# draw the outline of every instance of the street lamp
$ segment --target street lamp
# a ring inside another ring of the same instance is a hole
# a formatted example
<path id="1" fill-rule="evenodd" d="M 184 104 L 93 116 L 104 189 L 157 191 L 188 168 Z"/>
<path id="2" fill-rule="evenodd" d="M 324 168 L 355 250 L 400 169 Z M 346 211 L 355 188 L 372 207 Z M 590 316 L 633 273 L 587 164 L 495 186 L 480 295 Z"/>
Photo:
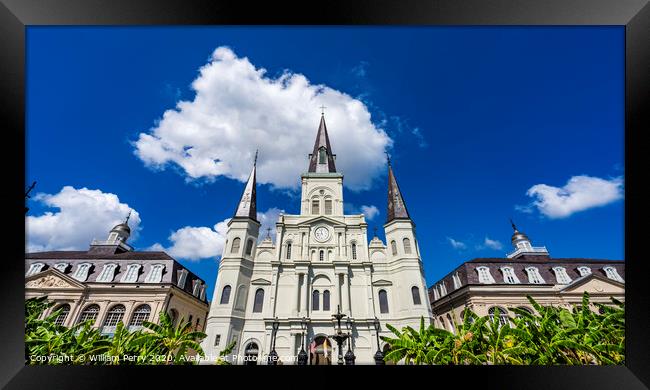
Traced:
<path id="1" fill-rule="evenodd" d="M 374 318 L 373 324 L 376 331 L 377 348 L 377 352 L 374 356 L 374 358 L 376 365 L 385 365 L 384 358 L 384 356 L 381 350 L 379 340 L 380 323 L 377 317 Z"/>
<path id="2" fill-rule="evenodd" d="M 344 341 L 349 338 L 349 334 L 346 334 L 341 331 L 341 319 L 347 315 L 340 313 L 340 305 L 337 305 L 337 313 L 332 315 L 337 321 L 338 325 L 338 331 L 335 326 L 336 334 L 331 337 L 337 342 L 338 348 L 338 365 L 343 365 L 344 363 L 343 359 L 342 346 Z"/>
<path id="3" fill-rule="evenodd" d="M 351 348 L 351 337 L 352 325 L 352 321 L 350 317 L 348 317 L 346 321 L 346 325 L 349 332 L 348 333 L 348 349 L 344 357 L 346 366 L 347 365 L 354 365 L 355 363 L 356 357 L 352 351 Z"/>
<path id="4" fill-rule="evenodd" d="M 305 340 L 305 336 L 307 328 L 307 318 L 303 316 L 301 323 L 301 328 L 303 331 L 301 335 L 301 349 L 298 355 L 298 357 L 297 361 L 298 365 L 307 365 L 308 357 L 308 356 L 304 348 Z"/>
<path id="5" fill-rule="evenodd" d="M 278 363 L 278 355 L 276 351 L 275 350 L 275 342 L 277 331 L 280 325 L 277 316 L 272 324 L 272 340 L 271 351 L 268 356 L 268 364 L 271 365 L 277 365 Z"/>

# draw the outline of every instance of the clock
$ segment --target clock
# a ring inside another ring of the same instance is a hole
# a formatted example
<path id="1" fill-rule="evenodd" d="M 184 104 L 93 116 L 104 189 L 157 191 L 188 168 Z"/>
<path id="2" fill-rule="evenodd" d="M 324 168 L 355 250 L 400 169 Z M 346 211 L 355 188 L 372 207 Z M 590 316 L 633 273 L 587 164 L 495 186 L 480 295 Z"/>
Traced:
<path id="1" fill-rule="evenodd" d="M 321 227 L 316 228 L 314 232 L 314 236 L 317 240 L 321 242 L 328 240 L 330 236 L 329 228 L 328 230 L 326 227 L 321 226 Z"/>

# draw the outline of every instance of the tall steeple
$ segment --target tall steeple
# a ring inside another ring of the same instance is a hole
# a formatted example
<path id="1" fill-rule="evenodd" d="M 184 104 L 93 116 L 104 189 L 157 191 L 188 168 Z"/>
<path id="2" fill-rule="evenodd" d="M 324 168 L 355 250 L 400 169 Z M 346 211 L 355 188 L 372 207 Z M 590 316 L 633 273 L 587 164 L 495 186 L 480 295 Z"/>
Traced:
<path id="1" fill-rule="evenodd" d="M 257 221 L 256 208 L 256 166 L 258 151 L 256 151 L 254 163 L 252 170 L 249 176 L 244 190 L 234 215 L 235 218 L 248 218 Z"/>
<path id="2" fill-rule="evenodd" d="M 335 154 L 333 154 L 328 135 L 324 117 L 324 114 L 322 113 L 317 135 L 312 154 L 310 154 L 310 160 L 308 172 L 313 173 L 332 173 L 336 172 L 335 161 Z"/>
<path id="3" fill-rule="evenodd" d="M 391 166 L 390 159 L 387 154 L 388 170 L 388 194 L 387 223 L 395 219 L 410 219 L 406 206 Z"/>

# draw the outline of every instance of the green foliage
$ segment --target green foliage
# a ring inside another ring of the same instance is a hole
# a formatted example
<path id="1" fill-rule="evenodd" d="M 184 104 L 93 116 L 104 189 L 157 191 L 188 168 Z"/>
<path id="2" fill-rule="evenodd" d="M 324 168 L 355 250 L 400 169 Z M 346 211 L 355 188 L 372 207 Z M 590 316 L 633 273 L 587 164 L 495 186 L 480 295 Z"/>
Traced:
<path id="1" fill-rule="evenodd" d="M 531 296 L 527 297 L 538 314 L 533 314 L 521 308 L 508 308 L 517 316 L 509 318 L 509 325 L 500 325 L 498 308 L 493 316 L 479 317 L 469 309 L 464 309 L 462 325 L 454 323 L 455 333 L 436 328 L 432 324 L 425 328 L 422 317 L 419 332 L 408 326 L 399 331 L 387 323 L 387 327 L 396 337 L 380 337 L 391 346 L 384 360 L 409 364 L 430 364 L 547 365 L 554 364 L 577 365 L 598 365 L 625 364 L 625 305 L 612 297 L 613 306 L 595 303 L 600 313 L 590 310 L 589 294 L 585 291 L 581 304 L 570 310 L 563 308 L 539 305 Z"/>
<path id="2" fill-rule="evenodd" d="M 121 321 L 117 324 L 115 332 L 112 336 L 102 334 L 98 329 L 93 327 L 92 321 L 78 324 L 69 328 L 55 324 L 55 320 L 62 310 L 57 310 L 44 318 L 40 319 L 44 311 L 54 304 L 45 297 L 26 299 L 25 308 L 25 356 L 26 364 L 38 364 L 57 365 L 61 364 L 110 365 L 183 364 L 196 364 L 195 360 L 187 358 L 194 355 L 205 357 L 200 345 L 201 340 L 207 336 L 203 333 L 192 330 L 192 324 L 181 319 L 178 326 L 173 325 L 167 313 L 161 312 L 159 318 L 159 324 L 144 321 L 144 330 L 130 331 Z"/>

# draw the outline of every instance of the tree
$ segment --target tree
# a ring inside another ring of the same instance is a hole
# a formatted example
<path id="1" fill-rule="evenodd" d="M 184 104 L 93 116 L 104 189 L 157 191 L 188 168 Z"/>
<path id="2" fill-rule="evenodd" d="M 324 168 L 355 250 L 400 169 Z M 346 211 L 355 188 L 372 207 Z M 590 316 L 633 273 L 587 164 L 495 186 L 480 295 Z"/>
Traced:
<path id="1" fill-rule="evenodd" d="M 160 354 L 165 356 L 165 362 L 169 364 L 181 362 L 188 349 L 195 351 L 200 357 L 206 357 L 200 345 L 200 341 L 208 335 L 204 333 L 192 330 L 192 324 L 189 322 L 185 322 L 181 319 L 178 326 L 174 326 L 168 314 L 161 311 L 159 318 L 159 325 L 148 321 L 143 322 L 144 327 L 152 331 L 152 333 L 145 332 L 142 337 L 150 338 L 157 346 Z"/>

